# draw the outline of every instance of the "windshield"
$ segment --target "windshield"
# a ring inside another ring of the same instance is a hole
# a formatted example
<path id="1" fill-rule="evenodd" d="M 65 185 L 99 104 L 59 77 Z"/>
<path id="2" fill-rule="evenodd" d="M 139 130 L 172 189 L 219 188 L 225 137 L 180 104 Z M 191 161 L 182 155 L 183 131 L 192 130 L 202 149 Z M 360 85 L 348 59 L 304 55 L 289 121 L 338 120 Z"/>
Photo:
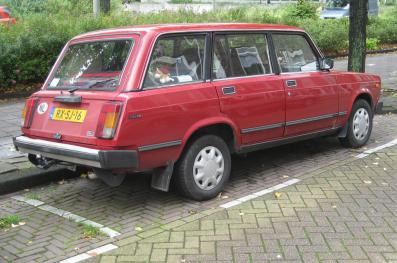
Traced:
<path id="1" fill-rule="evenodd" d="M 346 7 L 349 3 L 349 0 L 328 0 L 326 3 L 326 8 L 342 8 Z"/>
<path id="2" fill-rule="evenodd" d="M 49 85 L 49 89 L 112 89 L 118 84 L 125 64 L 129 53 L 134 43 L 132 39 L 114 40 L 93 42 L 83 43 L 71 45 L 68 49 L 59 66 L 56 70 L 54 76 Z"/>

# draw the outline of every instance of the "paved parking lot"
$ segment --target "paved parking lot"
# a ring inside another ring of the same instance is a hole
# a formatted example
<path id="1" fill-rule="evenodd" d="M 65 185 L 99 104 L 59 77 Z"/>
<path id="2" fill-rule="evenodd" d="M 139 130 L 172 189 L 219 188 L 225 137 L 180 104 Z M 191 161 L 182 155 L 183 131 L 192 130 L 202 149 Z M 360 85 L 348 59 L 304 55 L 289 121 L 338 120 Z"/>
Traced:
<path id="1" fill-rule="evenodd" d="M 294 178 L 302 179 L 308 175 L 330 165 L 335 165 L 355 156 L 366 149 L 356 151 L 342 148 L 334 137 L 313 140 L 250 154 L 246 156 L 235 156 L 231 180 L 221 197 L 205 202 L 196 202 L 182 198 L 173 191 L 169 193 L 158 192 L 150 189 L 150 177 L 145 174 L 131 175 L 121 187 L 109 188 L 99 181 L 79 178 L 58 182 L 11 194 L 0 196 L 0 216 L 18 214 L 26 224 L 0 232 L 0 259 L 15 262 L 55 262 L 69 258 L 108 244 L 115 244 L 123 251 L 120 255 L 136 256 L 144 252 L 130 248 L 137 240 L 157 233 L 167 227 L 181 225 L 222 209 L 221 214 L 235 213 L 225 211 L 220 205 L 279 184 Z M 374 147 L 395 139 L 397 126 L 397 115 L 384 115 L 375 117 L 375 125 L 372 138 L 367 148 Z M 112 238 L 105 232 L 89 240 L 82 235 L 84 226 L 81 222 L 93 222 L 120 234 Z M 280 230 L 289 216 L 281 219 Z M 15 200 L 15 196 L 24 197 L 26 201 Z M 140 260 L 148 260 L 150 255 L 145 254 Z M 178 257 L 184 256 L 186 251 L 182 250 Z M 276 246 L 278 240 L 270 241 Z M 133 260 L 122 257 L 118 260 Z M 44 203 L 35 203 L 28 200 L 39 201 Z M 79 221 L 75 216 L 84 218 Z M 320 233 L 323 228 L 316 228 Z M 114 250 L 117 254 L 121 250 Z M 231 208 L 231 212 L 237 208 Z"/>

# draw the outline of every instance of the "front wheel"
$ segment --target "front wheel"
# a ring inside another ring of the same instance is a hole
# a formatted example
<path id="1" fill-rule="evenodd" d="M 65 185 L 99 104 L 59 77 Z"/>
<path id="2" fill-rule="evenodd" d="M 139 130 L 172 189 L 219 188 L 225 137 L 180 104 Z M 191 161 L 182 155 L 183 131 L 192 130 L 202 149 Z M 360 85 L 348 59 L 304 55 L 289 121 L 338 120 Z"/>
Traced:
<path id="1" fill-rule="evenodd" d="M 367 101 L 362 99 L 358 99 L 354 104 L 347 124 L 348 126 L 346 137 L 340 139 L 343 146 L 353 148 L 358 148 L 366 144 L 370 137 L 372 131 L 373 119 L 373 113 L 371 108 Z"/>
<path id="2" fill-rule="evenodd" d="M 231 161 L 230 152 L 227 145 L 220 137 L 213 135 L 205 135 L 192 142 L 183 154 L 177 164 L 175 174 L 175 181 L 178 189 L 181 194 L 187 197 L 198 201 L 207 200 L 216 197 L 222 190 L 229 178 L 231 169 Z"/>

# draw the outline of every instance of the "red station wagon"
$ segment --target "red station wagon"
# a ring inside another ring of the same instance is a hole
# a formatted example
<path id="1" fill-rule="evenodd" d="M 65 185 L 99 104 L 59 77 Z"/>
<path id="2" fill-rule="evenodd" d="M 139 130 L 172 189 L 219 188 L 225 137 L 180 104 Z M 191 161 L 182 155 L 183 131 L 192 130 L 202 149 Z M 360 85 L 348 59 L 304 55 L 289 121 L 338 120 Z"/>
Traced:
<path id="1" fill-rule="evenodd" d="M 239 154 L 324 135 L 337 135 L 344 146 L 359 147 L 367 142 L 371 134 L 373 115 L 380 95 L 380 77 L 369 74 L 331 71 L 333 61 L 324 57 L 313 41 L 302 29 L 291 26 L 231 23 L 225 24 L 195 24 L 153 25 L 104 30 L 79 35 L 67 43 L 42 88 L 28 99 L 23 114 L 22 135 L 13 139 L 16 148 L 28 154 L 30 161 L 39 167 L 46 168 L 54 164 L 91 167 L 98 177 L 111 186 L 119 185 L 127 173 L 152 170 L 152 188 L 168 191 L 171 177 L 182 194 L 196 200 L 207 200 L 219 194 L 229 177 L 231 170 L 231 154 Z"/>

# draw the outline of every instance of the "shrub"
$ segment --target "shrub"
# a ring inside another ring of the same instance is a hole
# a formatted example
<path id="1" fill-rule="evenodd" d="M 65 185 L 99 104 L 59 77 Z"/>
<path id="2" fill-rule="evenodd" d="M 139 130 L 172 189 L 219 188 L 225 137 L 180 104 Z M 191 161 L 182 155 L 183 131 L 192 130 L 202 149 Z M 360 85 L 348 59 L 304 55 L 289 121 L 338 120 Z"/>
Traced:
<path id="1" fill-rule="evenodd" d="M 380 41 L 376 38 L 367 38 L 366 41 L 366 49 L 369 50 L 375 50 L 379 49 L 379 43 Z"/>
<path id="2" fill-rule="evenodd" d="M 289 7 L 287 10 L 287 16 L 291 17 L 292 18 L 300 18 L 304 19 L 309 18 L 313 19 L 317 17 L 316 8 L 317 7 L 310 2 L 306 0 L 298 0 L 297 4 L 295 5 L 289 5 Z"/>
<path id="3" fill-rule="evenodd" d="M 11 3 L 17 8 L 18 14 L 27 14 L 19 16 L 17 25 L 9 27 L 0 26 L 0 87 L 5 87 L 17 83 L 23 83 L 42 82 L 46 76 L 59 53 L 66 42 L 73 37 L 81 33 L 94 30 L 128 25 L 197 22 L 237 22 L 272 23 L 293 25 L 303 28 L 310 33 L 320 48 L 325 54 L 332 55 L 345 52 L 348 47 L 348 19 L 322 20 L 313 15 L 313 5 L 302 0 L 298 5 L 284 5 L 280 8 L 271 9 L 256 6 L 252 7 L 243 7 L 231 9 L 218 9 L 214 11 L 197 14 L 188 9 L 175 12 L 165 11 L 149 14 L 136 14 L 120 12 L 98 17 L 91 15 L 91 0 L 36 0 L 48 3 L 44 8 L 34 5 L 27 8 L 28 4 L 36 1 L 24 0 L 5 0 Z M 380 17 L 371 17 L 368 26 L 368 35 L 370 48 L 375 47 L 373 38 L 378 40 L 377 45 L 388 43 L 397 43 L 397 15 L 397 7 L 386 10 Z M 41 11 L 33 14 L 26 10 L 37 10 Z M 291 12 L 295 7 L 301 11 Z"/>

